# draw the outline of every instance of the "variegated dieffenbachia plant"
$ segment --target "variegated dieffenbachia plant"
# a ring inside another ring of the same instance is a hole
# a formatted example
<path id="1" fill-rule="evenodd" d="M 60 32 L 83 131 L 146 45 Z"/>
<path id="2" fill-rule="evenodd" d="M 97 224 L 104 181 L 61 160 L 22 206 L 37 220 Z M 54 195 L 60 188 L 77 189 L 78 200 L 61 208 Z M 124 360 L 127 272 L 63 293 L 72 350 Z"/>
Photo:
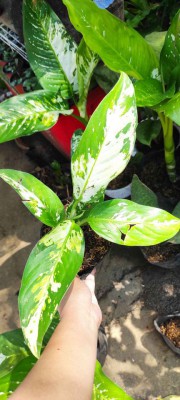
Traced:
<path id="1" fill-rule="evenodd" d="M 175 16 L 167 32 L 156 32 L 150 35 L 145 39 L 135 30 L 123 21 L 120 20 L 106 10 L 99 9 L 91 0 L 62 0 L 68 9 L 70 20 L 77 30 L 82 34 L 85 41 L 92 51 L 98 54 L 105 64 L 110 69 L 116 72 L 123 71 L 133 78 L 136 96 L 137 106 L 150 108 L 156 111 L 162 127 L 164 142 L 164 152 L 167 170 L 170 180 L 176 181 L 175 150 L 173 135 L 173 123 L 180 125 L 180 48 L 180 9 Z M 147 132 L 147 141 L 159 134 L 160 130 L 157 121 L 147 120 L 141 125 L 139 131 L 139 137 L 145 137 L 147 129 L 153 132 Z"/>
<path id="2" fill-rule="evenodd" d="M 63 206 L 60 199 L 45 185 L 29 174 L 20 171 L 4 169 L 0 170 L 0 177 L 12 187 L 20 196 L 24 204 L 35 217 L 53 229 L 36 244 L 29 257 L 23 275 L 19 298 L 19 310 L 22 331 L 14 332 L 0 336 L 0 373 L 2 378 L 1 383 L 0 399 L 5 400 L 11 392 L 15 389 L 35 363 L 47 342 L 46 337 L 52 330 L 52 326 L 58 305 L 78 272 L 83 261 L 85 243 L 82 226 L 87 224 L 98 234 L 109 241 L 127 246 L 150 245 L 162 242 L 176 235 L 180 228 L 180 220 L 166 212 L 157 208 L 141 206 L 128 200 L 116 200 L 104 201 L 105 190 L 109 182 L 124 170 L 132 154 L 136 137 L 137 115 L 134 88 L 128 76 L 123 72 L 117 83 L 98 106 L 91 118 L 83 134 L 79 136 L 75 134 L 72 140 L 72 157 L 71 166 L 73 186 L 73 200 L 67 207 Z M 97 363 L 94 382 L 93 399 L 118 399 L 130 400 L 129 396 L 103 376 L 99 364 Z M 24 344 L 22 333 L 25 339 Z"/>

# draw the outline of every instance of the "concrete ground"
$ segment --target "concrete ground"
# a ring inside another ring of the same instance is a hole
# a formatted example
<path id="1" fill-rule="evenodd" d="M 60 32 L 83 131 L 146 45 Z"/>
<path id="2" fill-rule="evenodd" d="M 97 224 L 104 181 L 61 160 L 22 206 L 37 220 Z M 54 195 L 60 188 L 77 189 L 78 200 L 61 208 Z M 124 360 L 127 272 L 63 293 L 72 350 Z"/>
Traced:
<path id="1" fill-rule="evenodd" d="M 168 348 L 154 328 L 153 321 L 157 313 L 165 314 L 179 309 L 180 291 L 179 277 L 177 270 L 171 271 L 148 265 L 138 249 L 119 246 L 113 246 L 111 251 L 98 266 L 96 278 L 97 288 L 97 294 L 103 313 L 103 323 L 108 339 L 108 353 L 104 367 L 105 372 L 131 395 L 136 399 L 151 400 L 160 396 L 164 397 L 172 394 L 180 395 L 180 375 L 179 358 Z M 22 272 L 28 256 L 32 248 L 39 239 L 39 232 L 41 224 L 34 218 L 22 204 L 17 194 L 4 182 L 0 181 L 0 332 L 16 328 L 19 324 L 17 302 L 17 294 L 20 284 Z M 35 166 L 17 146 L 12 142 L 0 145 L 0 168 L 14 168 L 30 172 Z"/>

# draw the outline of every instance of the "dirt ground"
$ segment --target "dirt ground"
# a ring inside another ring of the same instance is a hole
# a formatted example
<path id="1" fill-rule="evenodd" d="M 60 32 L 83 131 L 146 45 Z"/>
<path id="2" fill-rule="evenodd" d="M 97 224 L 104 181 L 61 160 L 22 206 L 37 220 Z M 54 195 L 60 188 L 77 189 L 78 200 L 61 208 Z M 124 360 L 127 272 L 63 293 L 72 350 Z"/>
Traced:
<path id="1" fill-rule="evenodd" d="M 179 310 L 180 298 L 180 279 L 177 270 L 170 271 L 147 264 L 139 250 L 134 248 L 126 248 L 122 246 L 113 246 L 110 252 L 97 267 L 96 284 L 97 294 L 103 314 L 103 322 L 108 340 L 108 353 L 104 367 L 105 372 L 131 395 L 136 399 L 152 400 L 160 396 L 164 397 L 172 394 L 180 395 L 180 375 L 179 358 L 168 348 L 154 328 L 153 321 L 158 313 L 164 314 Z M 34 218 L 22 204 L 17 194 L 4 182 L 0 181 L 0 332 L 13 329 L 19 326 L 17 298 L 22 272 L 29 253 L 39 238 L 40 223 Z M 13 168 L 30 172 L 35 166 L 20 149 L 12 142 L 0 145 L 0 168 Z"/>

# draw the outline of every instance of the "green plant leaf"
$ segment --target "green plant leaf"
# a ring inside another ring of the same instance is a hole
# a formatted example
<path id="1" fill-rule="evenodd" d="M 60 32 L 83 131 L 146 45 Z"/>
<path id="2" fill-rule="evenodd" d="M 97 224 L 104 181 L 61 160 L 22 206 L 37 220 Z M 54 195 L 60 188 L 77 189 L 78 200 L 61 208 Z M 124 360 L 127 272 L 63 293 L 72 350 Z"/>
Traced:
<path id="1" fill-rule="evenodd" d="M 33 215 L 39 220 L 43 223 L 47 225 L 52 227 L 56 226 L 59 222 L 63 220 L 65 215 L 64 208 L 63 204 L 55 193 L 43 183 L 33 176 L 27 173 L 20 171 L 4 169 L 0 169 L 0 177 L 14 189 L 19 195 L 23 201 L 24 204 Z"/>
<path id="2" fill-rule="evenodd" d="M 78 90 L 76 63 L 76 54 L 77 46 L 73 39 L 66 30 L 65 27 L 46 1 L 42 0 L 35 1 L 33 0 L 25 0 L 23 3 L 24 27 L 24 35 L 26 48 L 29 62 L 41 85 L 45 89 L 57 92 L 59 89 L 63 98 L 67 98 L 72 96 L 72 89 L 76 94 Z"/>
<path id="3" fill-rule="evenodd" d="M 135 130 L 137 122 L 137 113 L 133 86 L 130 80 L 126 74 L 122 73 L 118 82 L 112 90 L 102 101 L 93 114 L 85 130 L 77 148 L 72 157 L 72 169 L 73 187 L 74 203 L 73 207 L 83 208 L 83 204 L 88 203 L 96 202 L 103 198 L 105 189 L 110 181 L 124 170 L 129 160 L 133 150 L 135 141 Z"/>
<path id="4" fill-rule="evenodd" d="M 141 204 L 145 206 L 149 206 L 158 208 L 158 200 L 156 194 L 142 182 L 141 181 L 138 177 L 137 175 L 134 175 L 132 180 L 131 189 L 131 200 L 136 203 L 139 204 Z"/>
<path id="5" fill-rule="evenodd" d="M 106 10 L 101 10 L 90 0 L 63 0 L 68 9 L 70 19 L 76 29 L 82 33 L 85 41 L 92 50 L 99 55 L 106 65 L 111 69 L 117 72 L 123 71 L 129 75 L 139 79 L 150 77 L 154 75 L 154 70 L 158 70 L 158 61 L 154 51 L 140 34 L 128 26 L 122 21 L 110 13 Z"/>
<path id="6" fill-rule="evenodd" d="M 153 108 L 157 110 L 156 111 L 160 112 L 164 112 L 164 114 L 178 125 L 180 125 L 180 92 L 178 93 L 176 93 L 170 100 L 155 107 Z"/>
<path id="7" fill-rule="evenodd" d="M 19 385 L 23 381 L 34 365 L 36 363 L 37 359 L 31 355 L 26 358 L 22 359 L 15 367 L 12 371 L 1 378 L 0 385 L 0 400 L 7 400 L 12 393 L 16 390 Z"/>
<path id="8" fill-rule="evenodd" d="M 180 244 L 180 229 L 179 231 L 174 237 L 169 240 L 170 243 L 175 244 Z M 172 216 L 173 215 L 178 218 L 180 218 L 180 202 L 178 202 L 176 206 L 172 212 Z"/>
<path id="9" fill-rule="evenodd" d="M 113 382 L 103 373 L 102 368 L 99 362 L 97 360 L 96 363 L 94 380 L 93 393 L 92 400 L 134 400 L 128 395 L 119 387 Z"/>
<path id="10" fill-rule="evenodd" d="M 143 144 L 149 146 L 151 146 L 151 142 L 158 137 L 161 131 L 161 124 L 159 120 L 158 120 L 147 119 L 142 121 L 138 124 L 136 132 L 137 138 L 138 141 Z"/>
<path id="11" fill-rule="evenodd" d="M 80 114 L 81 117 L 84 118 L 86 117 L 86 105 L 88 92 L 91 79 L 94 69 L 96 66 L 99 60 L 99 56 L 90 49 L 86 44 L 84 40 L 85 39 L 82 39 L 78 48 L 77 53 L 77 66 L 78 80 L 79 94 L 79 98 L 78 107 Z"/>
<path id="12" fill-rule="evenodd" d="M 8 396 L 14 392 L 24 379 L 28 373 L 37 361 L 37 359 L 33 356 L 28 348 L 25 343 L 23 334 L 21 329 L 17 329 L 0 335 L 0 390 L 0 400 L 4 400 L 8 398 Z M 52 335 L 60 320 L 58 311 L 57 312 L 44 338 L 43 347 L 45 347 L 49 341 Z"/>
<path id="13" fill-rule="evenodd" d="M 13 97 L 5 101 L 0 104 L 0 143 L 12 140 L 22 136 L 29 135 L 33 134 L 35 132 L 49 129 L 57 122 L 59 114 L 60 113 L 67 115 L 72 113 L 72 111 L 68 109 L 68 104 L 61 97 L 56 95 L 49 91 L 42 90 Z"/>
<path id="14" fill-rule="evenodd" d="M 97 65 L 97 66 L 94 71 L 94 73 L 93 75 L 96 80 L 97 84 L 107 93 L 110 91 L 117 82 L 119 78 L 119 73 L 117 73 L 109 69 L 107 66 L 103 65 Z"/>
<path id="15" fill-rule="evenodd" d="M 72 221 L 66 221 L 60 224 L 40 240 L 31 253 L 26 265 L 23 276 L 19 297 L 19 309 L 22 329 L 28 345 L 32 353 L 39 358 L 43 338 L 51 322 L 57 307 L 77 273 L 82 263 L 84 252 L 84 240 L 81 228 Z"/>
<path id="16" fill-rule="evenodd" d="M 102 237 L 112 242 L 129 246 L 148 246 L 157 244 L 169 239 L 175 235 L 180 228 L 180 220 L 163 210 L 159 209 L 140 205 L 127 200 L 121 200 L 115 199 L 117 200 L 104 201 L 106 202 L 96 205 L 90 212 L 87 221 L 93 230 Z"/>
<path id="17" fill-rule="evenodd" d="M 4 376 L 8 374 L 21 360 L 29 356 L 30 352 L 28 348 L 25 343 L 21 328 L 13 331 L 4 333 L 0 335 L 0 379 Z M 1 386 L 0 384 L 0 388 L 1 390 Z"/>
<path id="18" fill-rule="evenodd" d="M 72 138 L 71 139 L 71 157 L 72 157 L 78 146 L 83 134 L 83 130 L 81 129 L 77 129 L 73 134 Z"/>
<path id="19" fill-rule="evenodd" d="M 167 31 L 157 32 L 155 31 L 145 36 L 146 41 L 152 46 L 159 60 L 160 57 L 160 54 L 164 44 L 165 38 Z"/>
<path id="20" fill-rule="evenodd" d="M 176 79 L 179 79 L 180 67 L 180 10 L 179 10 L 173 19 L 173 20 L 170 27 L 167 32 L 164 45 L 161 52 L 160 61 L 161 70 L 162 72 L 164 81 L 168 84 L 171 79 L 174 70 L 176 69 Z"/>
<path id="21" fill-rule="evenodd" d="M 168 98 L 170 98 L 174 95 L 175 89 L 174 85 L 165 92 L 163 92 L 162 83 L 155 79 L 148 78 L 150 79 L 147 79 L 138 81 L 134 84 L 137 106 L 142 107 L 151 107 L 159 103 Z"/>

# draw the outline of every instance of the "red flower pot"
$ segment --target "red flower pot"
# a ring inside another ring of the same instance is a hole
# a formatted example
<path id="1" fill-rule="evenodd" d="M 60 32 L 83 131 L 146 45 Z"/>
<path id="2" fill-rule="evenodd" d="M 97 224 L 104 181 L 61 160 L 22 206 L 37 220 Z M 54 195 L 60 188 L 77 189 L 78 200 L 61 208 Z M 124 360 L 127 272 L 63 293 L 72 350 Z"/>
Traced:
<path id="1" fill-rule="evenodd" d="M 73 134 L 75 130 L 80 129 L 85 129 L 85 126 L 78 120 L 71 116 L 67 116 L 61 115 L 58 120 L 58 121 L 50 130 L 43 132 L 43 135 L 61 152 L 67 157 L 70 158 L 71 148 L 71 139 Z M 91 90 L 88 96 L 87 105 L 87 110 L 88 116 L 91 116 L 94 111 L 105 95 L 105 92 L 100 88 L 98 87 Z M 77 107 L 73 105 L 74 114 L 79 115 Z"/>

